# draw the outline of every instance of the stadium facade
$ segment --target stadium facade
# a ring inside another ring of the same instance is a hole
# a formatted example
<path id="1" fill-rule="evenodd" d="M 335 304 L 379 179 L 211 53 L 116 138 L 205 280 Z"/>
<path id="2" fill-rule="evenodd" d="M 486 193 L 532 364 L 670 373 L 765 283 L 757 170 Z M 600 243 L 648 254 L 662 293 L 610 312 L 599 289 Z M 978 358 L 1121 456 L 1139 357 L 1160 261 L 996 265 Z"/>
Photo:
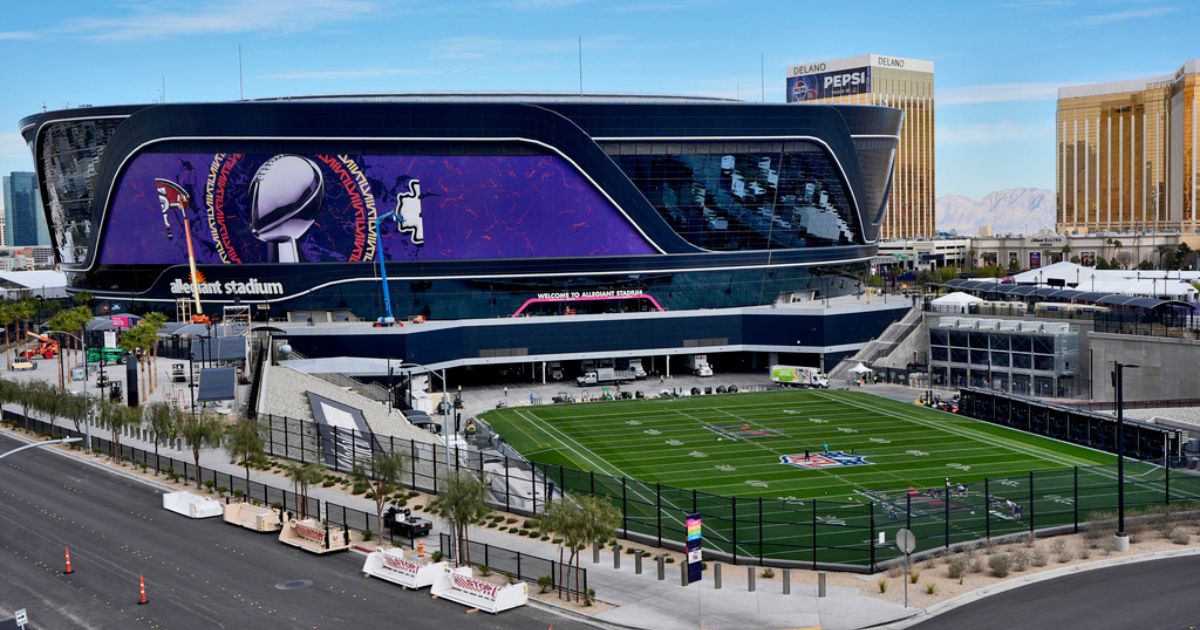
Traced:
<path id="1" fill-rule="evenodd" d="M 206 305 L 254 304 L 276 316 L 330 312 L 371 321 L 385 312 L 379 272 L 386 271 L 391 308 L 397 318 L 420 316 L 433 321 L 629 312 L 681 312 L 761 306 L 853 292 L 853 269 L 874 256 L 888 196 L 901 119 L 897 109 L 866 106 L 792 107 L 710 99 L 635 96 L 407 95 L 320 97 L 243 102 L 99 107 L 41 113 L 21 121 L 21 132 L 33 150 L 53 244 L 71 289 L 135 309 L 170 309 L 191 294 L 189 248 L 198 264 L 200 297 Z"/>

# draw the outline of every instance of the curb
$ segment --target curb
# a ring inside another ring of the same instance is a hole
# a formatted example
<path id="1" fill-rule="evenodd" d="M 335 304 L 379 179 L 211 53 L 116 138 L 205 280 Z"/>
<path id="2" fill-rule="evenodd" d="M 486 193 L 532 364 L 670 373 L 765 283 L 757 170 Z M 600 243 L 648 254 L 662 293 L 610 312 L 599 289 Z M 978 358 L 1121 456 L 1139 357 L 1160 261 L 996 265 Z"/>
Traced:
<path id="1" fill-rule="evenodd" d="M 1026 586 L 1085 572 L 1136 563 L 1167 559 L 1200 555 L 1200 547 L 1148 552 L 1133 556 L 1104 559 L 1071 566 L 1059 568 L 1024 577 L 1020 577 L 971 591 L 934 605 L 904 620 L 874 627 L 899 630 L 960 607 L 968 605 L 995 595 Z"/>
<path id="2" fill-rule="evenodd" d="M 637 626 L 632 626 L 605 621 L 573 610 L 531 598 L 529 598 L 527 605 L 542 611 L 555 614 L 599 628 L 607 628 L 613 630 L 646 630 L 645 628 Z"/>
<path id="3" fill-rule="evenodd" d="M 72 459 L 80 463 L 102 470 L 119 477 L 138 482 L 162 491 L 170 492 L 176 490 L 172 486 L 125 471 L 107 463 L 93 460 L 85 455 L 86 451 L 78 454 L 74 451 L 55 448 L 43 449 L 45 452 L 54 453 L 61 457 Z M 9 429 L 0 430 L 0 434 L 17 441 L 27 444 L 37 443 L 42 441 L 30 439 Z"/>

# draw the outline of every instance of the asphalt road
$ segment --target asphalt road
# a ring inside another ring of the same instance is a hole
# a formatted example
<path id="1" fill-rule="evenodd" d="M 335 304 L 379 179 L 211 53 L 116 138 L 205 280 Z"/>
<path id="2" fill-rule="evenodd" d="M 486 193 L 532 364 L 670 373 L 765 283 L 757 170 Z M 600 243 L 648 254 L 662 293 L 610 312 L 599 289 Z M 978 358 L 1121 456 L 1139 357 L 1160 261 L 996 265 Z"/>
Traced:
<path id="1" fill-rule="evenodd" d="M 218 518 L 196 521 L 161 509 L 160 493 L 150 486 L 37 448 L 0 460 L 0 619 L 10 620 L 13 609 L 27 608 L 32 628 L 60 629 L 73 628 L 355 628 L 363 630 L 386 627 L 443 629 L 450 628 L 577 629 L 591 627 L 561 616 L 526 607 L 495 615 L 484 613 L 466 614 L 463 605 L 431 599 L 428 590 L 406 591 L 390 583 L 361 577 L 362 555 L 345 552 L 322 558 L 278 543 L 274 537 L 227 525 Z M 145 575 L 149 605 L 138 606 L 138 575 Z M 311 586 L 285 591 L 276 585 L 290 580 L 311 580 Z M 69 544 L 74 574 L 63 575 L 64 546 Z M 20 444 L 0 435 L 0 453 Z"/>
<path id="2" fill-rule="evenodd" d="M 1200 579 L 1200 557 L 1193 556 L 1135 563 L 1080 573 L 1011 590 L 947 612 L 915 626 L 914 630 L 1010 630 L 1014 628 L 1051 628 L 1055 630 L 1176 630 L 1200 628 L 1200 597 L 1195 596 Z"/>

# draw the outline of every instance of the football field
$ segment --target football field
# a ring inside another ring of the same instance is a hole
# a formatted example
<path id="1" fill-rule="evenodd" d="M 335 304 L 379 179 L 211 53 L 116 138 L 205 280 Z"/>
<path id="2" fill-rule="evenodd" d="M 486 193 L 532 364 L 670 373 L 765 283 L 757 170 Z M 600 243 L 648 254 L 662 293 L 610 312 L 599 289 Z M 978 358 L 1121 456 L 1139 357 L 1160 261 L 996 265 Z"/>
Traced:
<path id="1" fill-rule="evenodd" d="M 1114 456 L 959 416 L 854 391 L 785 390 L 765 393 L 501 409 L 490 412 L 483 418 L 507 441 L 530 460 L 727 496 L 862 500 L 864 491 L 942 488 L 948 477 L 954 485 L 1051 469 L 1114 463 Z"/>
<path id="2" fill-rule="evenodd" d="M 621 508 L 624 529 L 661 540 L 679 538 L 687 513 L 703 514 L 705 547 L 740 557 L 864 567 L 896 556 L 895 546 L 877 543 L 878 533 L 889 539 L 900 526 L 913 530 L 926 548 L 1082 522 L 1093 510 L 1112 510 L 1116 507 L 1115 456 L 1017 430 L 856 391 L 782 390 L 758 393 L 511 408 L 491 411 L 481 417 L 503 438 L 540 468 L 543 500 L 557 489 L 603 496 Z M 1162 467 L 1132 460 L 1126 465 L 1128 506 L 1159 506 L 1166 500 L 1195 502 L 1200 495 L 1200 477 L 1181 473 L 1167 478 Z"/>

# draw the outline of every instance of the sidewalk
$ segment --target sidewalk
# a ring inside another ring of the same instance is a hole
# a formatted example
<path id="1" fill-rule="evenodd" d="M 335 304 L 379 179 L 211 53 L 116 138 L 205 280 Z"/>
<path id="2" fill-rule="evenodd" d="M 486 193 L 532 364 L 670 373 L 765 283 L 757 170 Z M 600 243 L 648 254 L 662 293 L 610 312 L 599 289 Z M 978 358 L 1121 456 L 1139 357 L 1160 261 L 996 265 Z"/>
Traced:
<path id="1" fill-rule="evenodd" d="M 847 630 L 896 622 L 921 612 L 857 593 L 856 589 L 830 585 L 825 598 L 817 598 L 816 584 L 800 583 L 798 572 L 793 571 L 792 594 L 783 596 L 780 571 L 774 579 L 757 578 L 756 592 L 747 591 L 745 567 L 724 566 L 723 589 L 714 589 L 710 569 L 702 582 L 681 588 L 679 562 L 666 565 L 665 580 L 657 580 L 656 563 L 650 558 L 644 558 L 643 575 L 635 575 L 633 554 L 623 554 L 621 570 L 613 569 L 612 551 L 602 550 L 600 564 L 593 564 L 591 549 L 585 550 L 581 566 L 588 569 L 588 586 L 596 590 L 598 599 L 616 606 L 594 617 L 599 621 L 619 626 L 668 630 L 699 628 L 713 629 L 818 627 L 828 630 Z M 557 561 L 559 549 L 549 543 L 482 528 L 472 528 L 471 540 Z M 344 493 L 333 488 L 312 487 L 309 496 L 374 514 L 374 501 Z M 202 451 L 200 465 L 244 479 L 245 469 L 233 463 L 223 448 Z M 253 469 L 249 472 L 252 480 L 287 489 L 291 484 L 284 478 Z M 151 443 L 129 435 L 122 436 L 122 444 L 153 451 Z M 191 462 L 191 452 L 160 446 L 160 453 Z M 435 517 L 430 540 L 435 540 L 446 524 Z M 93 436 L 110 438 L 110 431 L 93 426 Z M 73 428 L 69 421 L 58 419 L 58 425 Z"/>

